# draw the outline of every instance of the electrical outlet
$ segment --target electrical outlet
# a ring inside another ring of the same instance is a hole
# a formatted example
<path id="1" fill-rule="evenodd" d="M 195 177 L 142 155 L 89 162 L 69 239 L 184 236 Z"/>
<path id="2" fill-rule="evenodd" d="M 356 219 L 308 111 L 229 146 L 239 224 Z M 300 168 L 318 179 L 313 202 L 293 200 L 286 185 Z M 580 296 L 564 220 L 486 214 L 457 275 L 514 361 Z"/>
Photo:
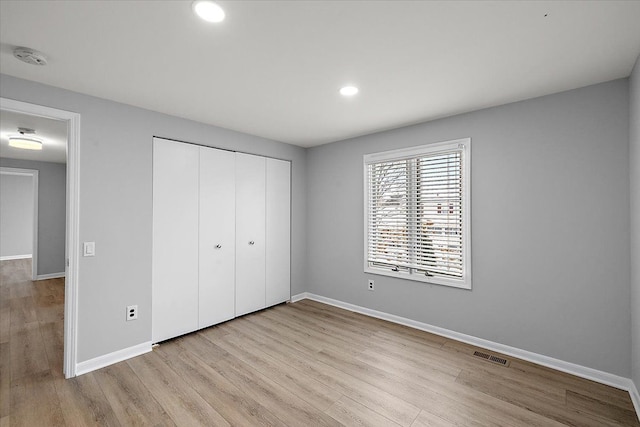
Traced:
<path id="1" fill-rule="evenodd" d="M 129 321 L 138 319 L 138 306 L 136 305 L 129 305 L 131 306 L 127 306 L 126 320 Z"/>
<path id="2" fill-rule="evenodd" d="M 368 282 L 368 290 L 373 291 L 374 291 L 374 280 L 369 279 Z"/>

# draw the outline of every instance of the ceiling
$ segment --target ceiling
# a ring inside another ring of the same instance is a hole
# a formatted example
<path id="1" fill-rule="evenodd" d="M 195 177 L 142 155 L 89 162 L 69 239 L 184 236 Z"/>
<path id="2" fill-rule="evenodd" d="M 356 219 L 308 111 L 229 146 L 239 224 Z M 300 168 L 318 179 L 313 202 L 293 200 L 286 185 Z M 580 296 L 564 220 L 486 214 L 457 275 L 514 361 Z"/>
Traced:
<path id="1" fill-rule="evenodd" d="M 0 157 L 18 159 L 42 161 L 60 163 L 66 163 L 67 131 L 67 122 L 1 110 L 0 113 Z M 14 148 L 8 145 L 8 139 L 10 135 L 17 135 L 18 126 L 35 130 L 35 136 L 43 140 L 43 149 L 39 151 Z"/>
<path id="2" fill-rule="evenodd" d="M 541 1 L 486 2 L 476 1 L 218 1 L 228 16 L 221 24 L 206 23 L 193 14 L 190 1 L 0 1 L 0 72 L 6 74 L 255 135 L 307 147 L 629 76 L 640 49 L 640 1 L 545 2 Z M 29 65 L 12 58 L 12 48 L 23 45 L 45 53 L 50 63 L 43 67 Z M 359 94 L 351 98 L 340 97 L 338 90 L 347 83 L 359 86 Z"/>

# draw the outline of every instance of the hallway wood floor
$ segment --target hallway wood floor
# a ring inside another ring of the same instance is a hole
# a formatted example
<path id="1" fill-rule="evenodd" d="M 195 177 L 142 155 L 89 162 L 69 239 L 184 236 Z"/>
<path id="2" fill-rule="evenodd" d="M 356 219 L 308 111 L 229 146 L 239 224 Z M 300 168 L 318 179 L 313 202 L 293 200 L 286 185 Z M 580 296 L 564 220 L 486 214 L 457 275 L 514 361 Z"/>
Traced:
<path id="1" fill-rule="evenodd" d="M 262 311 L 161 344 L 152 352 L 67 381 L 62 377 L 64 280 L 29 281 L 30 260 L 1 261 L 0 354 L 0 426 L 119 425 L 196 425 L 353 426 L 640 426 L 628 393 L 510 357 L 506 367 L 473 356 L 474 351 L 489 352 L 462 343 L 307 300 Z"/>

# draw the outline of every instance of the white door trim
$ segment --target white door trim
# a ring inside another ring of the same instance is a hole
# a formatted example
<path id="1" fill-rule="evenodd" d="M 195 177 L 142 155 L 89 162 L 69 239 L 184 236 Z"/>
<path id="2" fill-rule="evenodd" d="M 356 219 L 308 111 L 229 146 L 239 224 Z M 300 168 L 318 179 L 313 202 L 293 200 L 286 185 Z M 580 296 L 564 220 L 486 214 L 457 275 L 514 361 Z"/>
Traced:
<path id="1" fill-rule="evenodd" d="M 37 280 L 37 268 L 38 236 L 38 194 L 39 172 L 38 170 L 6 167 L 0 167 L 0 174 L 7 175 L 29 176 L 32 180 L 32 189 L 34 198 L 32 207 L 33 211 L 32 236 L 32 280 Z"/>
<path id="2" fill-rule="evenodd" d="M 76 377 L 77 356 L 78 274 L 79 248 L 79 208 L 80 164 L 79 160 L 80 140 L 80 114 L 72 112 L 0 97 L 0 109 L 13 112 L 63 121 L 67 123 L 67 175 L 66 230 L 65 304 L 64 323 L 64 357 L 63 370 L 66 378 Z"/>

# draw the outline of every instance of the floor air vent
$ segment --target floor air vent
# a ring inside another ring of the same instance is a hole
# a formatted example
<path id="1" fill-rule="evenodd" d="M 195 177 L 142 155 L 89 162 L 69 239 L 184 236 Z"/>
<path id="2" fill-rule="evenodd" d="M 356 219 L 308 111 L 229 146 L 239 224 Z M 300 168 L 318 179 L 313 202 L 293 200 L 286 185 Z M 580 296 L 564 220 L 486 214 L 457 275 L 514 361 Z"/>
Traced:
<path id="1" fill-rule="evenodd" d="M 475 351 L 473 355 L 475 356 L 489 361 L 495 363 L 505 366 L 508 366 L 508 362 L 506 359 L 498 357 L 485 353 L 477 351 Z"/>

